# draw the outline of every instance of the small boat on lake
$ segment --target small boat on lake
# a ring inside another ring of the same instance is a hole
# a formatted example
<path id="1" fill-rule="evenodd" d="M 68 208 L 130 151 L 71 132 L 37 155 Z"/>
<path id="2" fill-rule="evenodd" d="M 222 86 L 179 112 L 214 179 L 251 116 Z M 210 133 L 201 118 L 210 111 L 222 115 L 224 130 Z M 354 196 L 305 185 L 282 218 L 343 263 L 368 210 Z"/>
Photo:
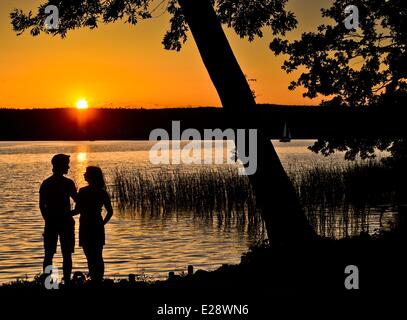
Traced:
<path id="1" fill-rule="evenodd" d="M 287 123 L 285 123 L 284 128 L 283 135 L 281 139 L 279 141 L 283 143 L 287 143 L 291 142 L 292 136 L 291 138 L 291 133 L 287 126 Z"/>

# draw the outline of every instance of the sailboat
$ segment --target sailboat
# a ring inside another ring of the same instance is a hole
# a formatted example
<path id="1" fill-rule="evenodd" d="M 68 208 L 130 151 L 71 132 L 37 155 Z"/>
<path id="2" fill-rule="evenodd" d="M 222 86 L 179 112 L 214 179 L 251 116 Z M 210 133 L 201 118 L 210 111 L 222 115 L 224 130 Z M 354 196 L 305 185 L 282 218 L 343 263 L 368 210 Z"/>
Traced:
<path id="1" fill-rule="evenodd" d="M 287 123 L 285 123 L 284 127 L 283 136 L 280 140 L 280 142 L 284 143 L 288 143 L 291 142 L 291 133 L 287 126 Z"/>

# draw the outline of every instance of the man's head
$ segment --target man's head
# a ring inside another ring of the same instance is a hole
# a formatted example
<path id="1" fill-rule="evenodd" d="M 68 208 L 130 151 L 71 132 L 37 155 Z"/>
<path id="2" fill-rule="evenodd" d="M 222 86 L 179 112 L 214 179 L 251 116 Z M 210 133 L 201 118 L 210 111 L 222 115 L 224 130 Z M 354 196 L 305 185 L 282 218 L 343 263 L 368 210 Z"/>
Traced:
<path id="1" fill-rule="evenodd" d="M 54 156 L 51 161 L 53 168 L 53 172 L 56 174 L 61 174 L 63 175 L 68 173 L 69 168 L 70 156 L 68 155 L 62 154 L 58 154 Z"/>

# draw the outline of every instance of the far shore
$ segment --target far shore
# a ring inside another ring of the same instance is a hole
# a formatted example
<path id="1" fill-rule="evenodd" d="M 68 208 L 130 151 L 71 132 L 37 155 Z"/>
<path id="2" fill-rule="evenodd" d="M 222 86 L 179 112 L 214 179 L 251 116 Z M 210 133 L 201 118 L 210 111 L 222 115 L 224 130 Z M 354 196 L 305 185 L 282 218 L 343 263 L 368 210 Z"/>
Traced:
<path id="1" fill-rule="evenodd" d="M 290 131 L 293 139 L 316 139 L 322 137 L 362 137 L 366 138 L 402 136 L 406 134 L 406 128 L 402 122 L 404 118 L 399 111 L 388 112 L 380 108 L 366 109 L 340 109 L 311 106 L 294 106 L 258 105 L 257 109 L 241 118 L 237 116 L 233 118 L 221 108 L 209 107 L 161 109 L 90 109 L 86 110 L 68 109 L 0 109 L 0 141 L 73 141 L 96 140 L 149 140 L 149 136 L 152 130 L 160 128 L 170 131 L 172 121 L 180 121 L 183 129 L 194 128 L 202 133 L 204 129 L 223 129 L 237 127 L 244 129 L 258 128 L 267 133 L 271 139 L 281 139 L 286 125 Z M 347 130 L 342 130 L 345 123 Z"/>

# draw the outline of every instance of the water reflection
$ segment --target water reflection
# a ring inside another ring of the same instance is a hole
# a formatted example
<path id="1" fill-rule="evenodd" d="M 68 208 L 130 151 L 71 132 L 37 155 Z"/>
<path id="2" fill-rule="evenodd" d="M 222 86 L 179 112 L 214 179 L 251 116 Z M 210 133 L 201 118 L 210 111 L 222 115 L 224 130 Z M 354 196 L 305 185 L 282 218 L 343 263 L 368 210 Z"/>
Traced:
<path id="1" fill-rule="evenodd" d="M 146 141 L 102 141 L 92 142 L 0 142 L 0 184 L 3 188 L 0 197 L 0 283 L 13 280 L 17 277 L 27 275 L 32 277 L 42 270 L 42 236 L 43 222 L 38 207 L 38 192 L 41 182 L 51 174 L 51 157 L 57 153 L 71 154 L 71 169 L 68 177 L 74 179 L 78 188 L 86 185 L 83 175 L 88 165 L 98 165 L 105 171 L 107 183 L 112 183 L 113 173 L 120 167 L 126 168 L 136 165 L 148 172 L 157 169 L 149 164 L 149 151 L 153 143 Z M 207 269 L 216 268 L 224 263 L 238 263 L 242 253 L 246 251 L 252 240 L 248 234 L 248 226 L 215 214 L 210 217 L 204 218 L 194 215 L 190 211 L 156 217 L 146 214 L 136 214 L 129 212 L 119 215 L 117 210 L 112 222 L 107 225 L 106 234 L 107 244 L 105 252 L 107 276 L 122 275 L 145 272 L 157 278 L 164 276 L 169 271 L 183 271 L 188 264 Z M 286 170 L 297 161 L 306 167 L 335 162 L 340 164 L 343 156 L 339 155 L 327 159 L 310 153 L 307 148 L 313 141 L 296 141 L 288 145 L 276 144 L 277 150 Z M 74 256 L 74 270 L 86 270 L 86 261 L 81 250 L 77 247 Z M 61 257 L 58 249 L 55 262 L 61 267 Z"/>
<path id="2" fill-rule="evenodd" d="M 74 179 L 78 187 L 82 187 L 86 185 L 86 183 L 83 176 L 86 170 L 86 169 L 89 165 L 88 155 L 90 152 L 90 148 L 88 144 L 84 144 L 76 147 L 74 157 L 76 160 L 73 164 L 75 167 L 73 173 L 74 171 Z"/>
<path id="3" fill-rule="evenodd" d="M 136 164 L 146 170 L 154 170 L 149 163 L 149 153 L 152 143 L 139 141 L 111 142 L 84 142 L 0 142 L 0 182 L 3 188 L 0 197 L 0 284 L 26 275 L 31 278 L 42 270 L 43 247 L 42 242 L 43 222 L 38 207 L 38 192 L 41 182 L 51 174 L 51 159 L 54 154 L 63 153 L 71 155 L 69 178 L 74 179 L 78 188 L 86 186 L 83 176 L 87 166 L 92 165 L 100 166 L 105 171 L 107 183 L 112 180 L 112 173 L 120 167 L 126 167 Z M 107 245 L 105 251 L 106 275 L 110 277 L 144 272 L 156 278 L 164 277 L 168 271 L 184 271 L 187 265 L 192 264 L 198 268 L 213 269 L 224 263 L 238 263 L 242 254 L 251 242 L 248 236 L 235 228 L 225 228 L 215 221 L 208 223 L 197 218 L 187 212 L 173 217 L 160 217 L 156 220 L 146 217 L 123 215 L 117 212 L 107 226 L 106 233 Z M 76 246 L 74 256 L 74 270 L 86 270 L 86 261 L 82 251 Z M 57 266 L 61 266 L 61 256 L 59 248 L 54 260 Z"/>
<path id="4" fill-rule="evenodd" d="M 77 159 L 78 163 L 88 162 L 87 161 L 87 152 L 79 152 L 77 155 Z"/>

